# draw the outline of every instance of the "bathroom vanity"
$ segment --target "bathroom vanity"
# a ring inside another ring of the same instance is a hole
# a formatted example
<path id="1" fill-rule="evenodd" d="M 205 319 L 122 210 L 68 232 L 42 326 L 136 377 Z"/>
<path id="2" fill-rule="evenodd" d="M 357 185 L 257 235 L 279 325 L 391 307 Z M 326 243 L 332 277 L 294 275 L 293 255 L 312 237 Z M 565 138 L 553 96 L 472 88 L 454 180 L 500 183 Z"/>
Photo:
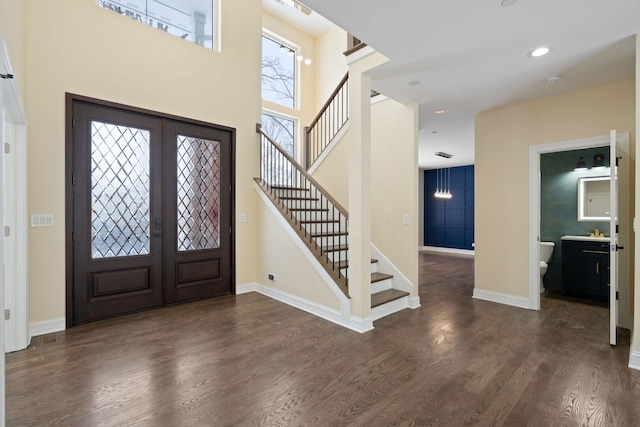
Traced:
<path id="1" fill-rule="evenodd" d="M 564 294 L 580 297 L 603 300 L 609 300 L 609 269 L 610 259 L 609 250 L 610 245 L 609 238 L 594 238 L 583 236 L 562 236 L 562 290 Z"/>

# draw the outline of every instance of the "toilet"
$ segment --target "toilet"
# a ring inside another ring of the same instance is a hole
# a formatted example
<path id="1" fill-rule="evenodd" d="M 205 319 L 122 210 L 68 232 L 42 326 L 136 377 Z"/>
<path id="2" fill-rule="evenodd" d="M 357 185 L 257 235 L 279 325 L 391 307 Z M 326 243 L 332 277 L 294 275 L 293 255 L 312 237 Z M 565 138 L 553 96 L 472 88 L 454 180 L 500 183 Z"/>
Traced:
<path id="1" fill-rule="evenodd" d="M 547 271 L 548 267 L 548 263 L 550 263 L 553 252 L 555 245 L 553 242 L 545 242 L 541 241 L 539 244 L 540 248 L 540 293 L 543 293 L 545 290 L 543 280 L 543 278 Z"/>

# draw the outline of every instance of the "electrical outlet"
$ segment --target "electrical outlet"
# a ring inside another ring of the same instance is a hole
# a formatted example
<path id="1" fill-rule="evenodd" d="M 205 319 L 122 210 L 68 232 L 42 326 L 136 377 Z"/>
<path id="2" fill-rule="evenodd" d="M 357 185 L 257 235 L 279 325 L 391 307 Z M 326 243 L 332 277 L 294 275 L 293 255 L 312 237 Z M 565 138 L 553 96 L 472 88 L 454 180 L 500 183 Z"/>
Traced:
<path id="1" fill-rule="evenodd" d="M 272 281 L 275 281 L 275 275 L 271 274 L 268 274 L 268 279 Z"/>
<path id="2" fill-rule="evenodd" d="M 403 225 L 408 225 L 409 223 L 409 215 L 405 214 L 404 214 L 402 219 L 403 223 Z"/>

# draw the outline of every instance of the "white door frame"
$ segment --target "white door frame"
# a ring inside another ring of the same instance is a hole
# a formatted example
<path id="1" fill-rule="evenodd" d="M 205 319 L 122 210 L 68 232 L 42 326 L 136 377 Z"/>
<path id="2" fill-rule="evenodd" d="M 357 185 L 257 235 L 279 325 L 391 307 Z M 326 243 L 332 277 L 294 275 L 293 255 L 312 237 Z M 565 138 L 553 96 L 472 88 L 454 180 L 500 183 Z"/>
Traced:
<path id="1" fill-rule="evenodd" d="M 610 134 L 602 136 L 530 146 L 529 151 L 529 296 L 530 308 L 534 310 L 540 310 L 540 254 L 539 250 L 540 230 L 540 154 L 567 151 L 610 145 Z M 629 132 L 621 133 L 620 131 L 617 135 L 618 144 L 629 145 Z"/>
<path id="2" fill-rule="evenodd" d="M 0 78 L 0 152 L 2 156 L 0 163 L 0 188 L 2 192 L 0 199 L 0 318 L 3 322 L 0 326 L 0 412 L 0 427 L 5 425 L 5 350 L 13 351 L 24 348 L 29 344 L 28 313 L 28 271 L 27 261 L 28 257 L 27 246 L 28 242 L 27 189 L 27 152 L 26 115 L 18 87 L 14 77 Z M 4 38 L 0 35 L 0 74 L 13 75 Z M 8 322 L 4 320 L 4 311 L 6 307 L 11 307 L 11 318 Z M 5 237 L 5 226 L 9 227 L 9 236 Z M 5 153 L 5 143 L 9 144 L 9 153 Z M 5 265 L 6 271 L 10 276 L 5 284 Z M 7 201 L 6 212 L 3 203 Z M 10 283 L 12 287 L 4 289 Z M 5 251 L 5 244 L 9 250 Z"/>

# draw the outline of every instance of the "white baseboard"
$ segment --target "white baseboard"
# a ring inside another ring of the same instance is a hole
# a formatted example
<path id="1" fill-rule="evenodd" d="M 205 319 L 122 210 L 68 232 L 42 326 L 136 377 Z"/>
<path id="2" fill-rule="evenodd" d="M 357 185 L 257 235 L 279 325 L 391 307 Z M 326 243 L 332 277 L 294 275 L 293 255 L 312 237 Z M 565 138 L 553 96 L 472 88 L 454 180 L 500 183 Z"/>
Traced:
<path id="1" fill-rule="evenodd" d="M 58 319 L 53 319 L 45 321 L 35 322 L 29 324 L 29 336 L 32 337 L 63 331 L 66 329 L 66 318 L 60 318 Z"/>
<path id="2" fill-rule="evenodd" d="M 527 298 L 519 297 L 507 294 L 502 293 L 483 290 L 475 288 L 473 292 L 473 298 L 476 299 L 498 303 L 526 309 L 532 309 L 530 300 Z"/>
<path id="3" fill-rule="evenodd" d="M 472 256 L 476 255 L 474 250 L 459 249 L 428 246 L 422 246 L 419 251 L 428 251 L 433 252 L 446 253 L 462 255 Z"/>
<path id="4" fill-rule="evenodd" d="M 363 333 L 373 329 L 373 321 L 371 318 L 363 319 L 352 316 L 343 316 L 342 312 L 316 303 L 280 290 L 257 283 L 249 283 L 236 286 L 236 294 L 242 294 L 250 292 L 256 292 L 291 306 L 327 320 L 331 322 L 360 333 Z"/>
<path id="5" fill-rule="evenodd" d="M 629 362 L 629 368 L 637 370 L 640 370 L 640 352 L 635 351 L 631 351 L 630 353 Z"/>
<path id="6" fill-rule="evenodd" d="M 408 306 L 408 308 L 412 309 L 416 309 L 421 307 L 420 298 L 419 296 L 415 297 L 409 297 Z"/>

